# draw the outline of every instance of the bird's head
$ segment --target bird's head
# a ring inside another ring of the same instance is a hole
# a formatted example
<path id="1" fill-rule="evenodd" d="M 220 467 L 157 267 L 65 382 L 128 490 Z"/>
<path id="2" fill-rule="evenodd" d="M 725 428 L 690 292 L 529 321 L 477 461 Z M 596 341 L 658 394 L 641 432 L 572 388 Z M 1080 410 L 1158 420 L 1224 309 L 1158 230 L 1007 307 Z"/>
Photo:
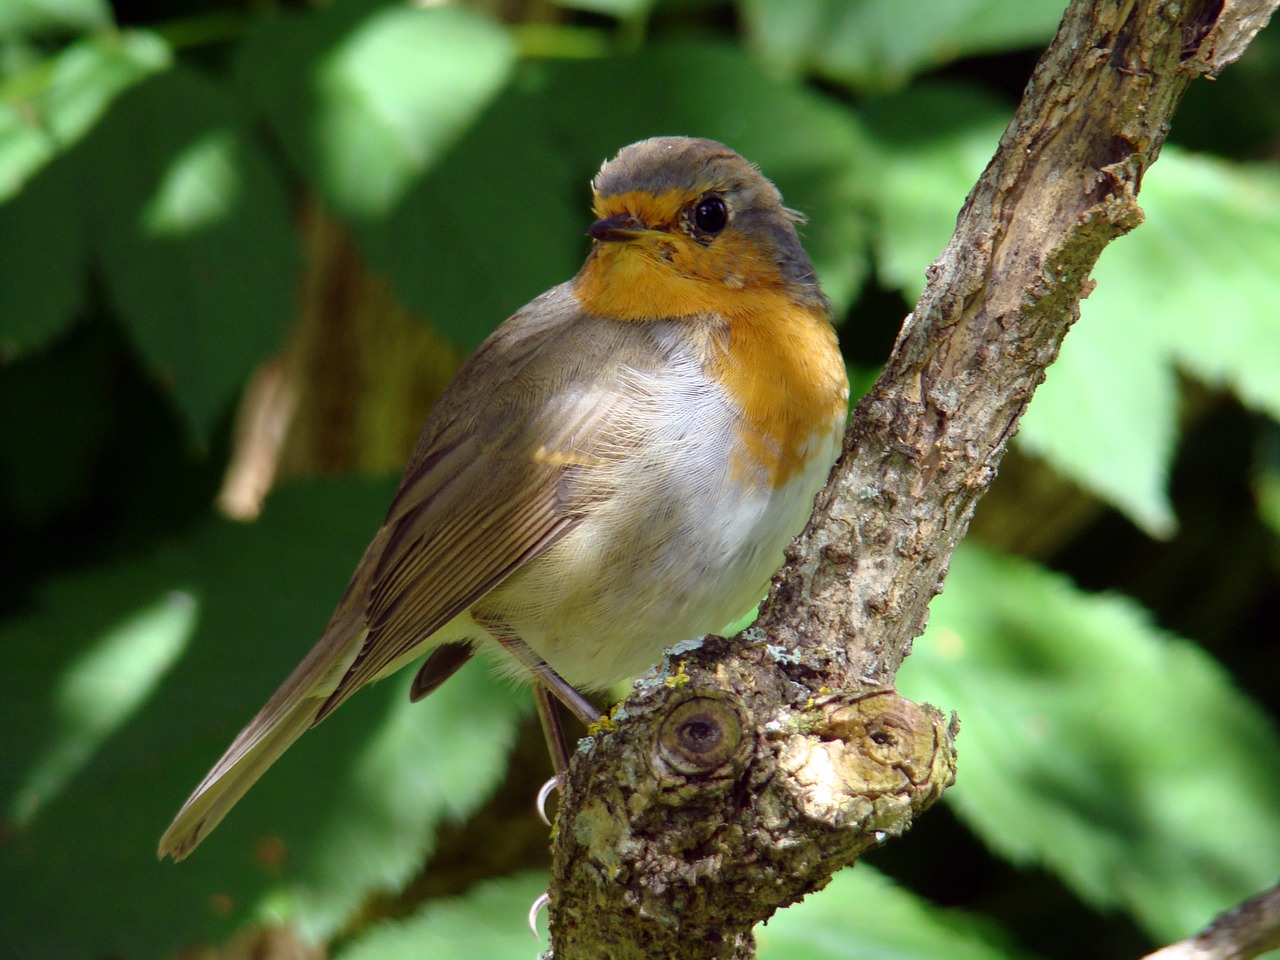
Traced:
<path id="1" fill-rule="evenodd" d="M 593 250 L 576 281 L 577 296 L 591 312 L 620 319 L 645 319 L 709 313 L 731 314 L 747 307 L 752 297 L 784 295 L 807 305 L 826 308 L 811 263 L 800 244 L 795 225 L 801 216 L 783 205 L 780 193 L 751 163 L 721 143 L 703 139 L 663 136 L 631 144 L 604 165 L 592 183 L 595 221 L 587 232 L 594 239 Z"/>

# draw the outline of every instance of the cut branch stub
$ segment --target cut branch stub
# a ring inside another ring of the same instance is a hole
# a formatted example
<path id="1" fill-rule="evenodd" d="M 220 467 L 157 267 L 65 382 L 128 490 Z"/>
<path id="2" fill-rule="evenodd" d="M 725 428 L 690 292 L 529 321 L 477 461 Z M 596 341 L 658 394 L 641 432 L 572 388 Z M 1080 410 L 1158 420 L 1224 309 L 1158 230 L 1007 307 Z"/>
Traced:
<path id="1" fill-rule="evenodd" d="M 607 769 L 638 772 L 613 781 L 589 777 L 583 764 L 572 765 L 564 801 L 579 811 L 567 833 L 557 836 L 555 870 L 588 877 L 599 896 L 552 903 L 551 920 L 556 952 L 572 950 L 579 932 L 614 958 L 654 956 L 735 957 L 750 946 L 752 918 L 799 899 L 822 884 L 813 882 L 813 860 L 827 861 L 823 876 L 908 827 L 913 817 L 939 796 L 955 777 L 954 727 L 935 708 L 914 704 L 885 689 L 811 699 L 789 706 L 760 693 L 758 674 L 711 671 L 682 667 L 629 701 L 613 729 L 596 737 L 589 748 L 597 761 L 609 760 Z M 716 931 L 716 936 L 691 945 L 681 934 L 691 929 Z"/>
<path id="2" fill-rule="evenodd" d="M 779 766 L 792 782 L 786 785 L 806 816 L 869 835 L 877 842 L 905 831 L 914 815 L 924 809 L 954 782 L 956 719 L 947 722 L 937 708 L 905 700 L 891 690 L 880 689 L 857 695 L 835 695 L 803 713 L 803 731 L 786 736 L 781 745 Z"/>

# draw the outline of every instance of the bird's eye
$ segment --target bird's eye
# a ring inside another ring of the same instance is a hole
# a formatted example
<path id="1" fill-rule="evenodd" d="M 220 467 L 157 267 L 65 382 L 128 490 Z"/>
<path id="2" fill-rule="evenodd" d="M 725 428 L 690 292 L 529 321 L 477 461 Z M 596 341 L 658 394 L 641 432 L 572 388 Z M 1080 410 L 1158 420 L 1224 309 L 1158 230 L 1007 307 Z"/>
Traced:
<path id="1" fill-rule="evenodd" d="M 723 230 L 728 223 L 729 213 L 725 200 L 717 196 L 708 196 L 699 201 L 693 212 L 694 225 L 705 234 L 716 234 Z"/>

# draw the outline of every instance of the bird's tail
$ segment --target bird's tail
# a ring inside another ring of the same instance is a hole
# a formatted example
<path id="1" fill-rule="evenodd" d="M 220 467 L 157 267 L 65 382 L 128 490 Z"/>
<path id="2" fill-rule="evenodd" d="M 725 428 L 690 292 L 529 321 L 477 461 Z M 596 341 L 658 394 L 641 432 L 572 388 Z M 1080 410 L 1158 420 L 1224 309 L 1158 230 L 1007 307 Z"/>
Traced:
<path id="1" fill-rule="evenodd" d="M 352 664 L 367 632 L 356 617 L 335 618 L 312 650 L 240 734 L 184 804 L 160 840 L 157 857 L 172 856 L 175 861 L 184 859 L 217 825 L 237 801 L 306 729 L 316 722 L 317 715 Z"/>

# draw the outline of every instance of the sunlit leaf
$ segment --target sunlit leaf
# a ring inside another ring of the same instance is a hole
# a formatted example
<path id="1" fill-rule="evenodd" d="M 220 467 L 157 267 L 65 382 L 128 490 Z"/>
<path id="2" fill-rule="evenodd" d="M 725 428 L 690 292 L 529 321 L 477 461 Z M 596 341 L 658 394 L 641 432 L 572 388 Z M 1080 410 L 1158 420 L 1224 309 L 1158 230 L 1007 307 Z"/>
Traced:
<path id="1" fill-rule="evenodd" d="M 751 41 L 771 63 L 790 72 L 812 71 L 859 88 L 892 90 L 914 75 L 964 57 L 1026 47 L 1041 47 L 1051 39 L 1061 18 L 1064 6 L 1059 0 L 863 0 L 854 4 L 841 0 L 743 0 Z"/>
<path id="2" fill-rule="evenodd" d="M 895 884 L 873 868 L 862 864 L 839 872 L 825 889 L 778 913 L 756 931 L 760 960 L 963 960 L 1004 960 L 1021 955 L 1003 943 L 997 933 L 974 918 L 957 911 L 936 908 Z"/>
<path id="3" fill-rule="evenodd" d="M 454 4 L 422 8 L 376 0 L 331 5 L 296 17 L 281 17 L 264 23 L 247 41 L 239 68 L 242 84 L 281 135 L 285 149 L 338 212 L 359 218 L 383 214 L 393 209 L 412 185 L 460 136 L 504 85 L 514 60 L 515 45 L 499 24 Z"/>
<path id="4" fill-rule="evenodd" d="M 82 196 L 79 174 L 65 164 L 47 170 L 48 163 L 78 142 L 123 92 L 169 64 L 169 50 L 156 36 L 139 30 L 93 36 L 72 44 L 53 58 L 37 62 L 5 84 L 0 105 L 0 248 L 6 252 L 0 260 L 0 350 L 17 353 L 39 348 L 68 327 L 79 308 L 82 296 L 82 272 L 87 251 L 86 211 L 94 196 L 92 187 Z M 44 175 L 25 192 L 21 189 L 43 171 Z"/>
<path id="5" fill-rule="evenodd" d="M 111 8 L 107 0 L 5 0 L 0 6 L 0 37 L 19 34 L 36 35 L 55 32 L 81 31 L 109 28 L 113 22 Z"/>
<path id="6" fill-rule="evenodd" d="M 1020 426 L 1017 442 L 1078 484 L 1117 507 L 1152 535 L 1169 535 L 1176 524 L 1166 488 L 1178 432 L 1178 385 L 1168 351 L 1160 347 L 1169 314 L 1153 311 L 1144 289 L 1157 283 L 1165 292 L 1164 303 L 1181 302 L 1196 283 L 1224 292 L 1206 275 L 1183 269 L 1162 269 L 1159 259 L 1136 258 L 1113 270 L 1108 264 L 1142 237 L 1144 243 L 1169 243 L 1169 226 L 1149 222 L 1107 249 L 1097 271 L 1098 287 L 1082 306 L 1082 319 L 1073 327 Z M 953 230 L 960 203 L 993 152 L 1008 118 L 1009 108 L 957 88 L 919 87 L 908 93 L 871 102 L 866 112 L 869 128 L 883 151 L 883 189 L 875 194 L 882 218 L 877 253 L 883 277 L 913 300 L 923 287 L 925 267 L 939 254 Z M 1160 179 L 1162 160 L 1147 176 L 1148 187 Z M 1234 315 L 1221 326 L 1239 330 Z"/>
<path id="7" fill-rule="evenodd" d="M 1280 222 L 1280 172 L 1275 167 L 1234 165 L 1168 148 L 1147 176 L 1139 199 L 1147 215 L 1146 224 L 1109 247 L 1095 272 L 1100 292 L 1082 304 L 1082 313 L 1092 325 L 1125 325 L 1148 350 L 1173 357 L 1180 366 L 1206 382 L 1231 389 L 1245 403 L 1280 420 Z"/>
<path id="8" fill-rule="evenodd" d="M 1152 315 L 1143 313 L 1117 324 L 1082 319 L 1069 335 L 1020 426 L 1018 442 L 1025 449 L 1043 457 L 1058 470 L 1120 509 L 1152 536 L 1172 535 L 1176 523 L 1166 487 L 1178 434 L 1179 388 L 1173 367 L 1142 331 L 1154 326 Z"/>
<path id="9" fill-rule="evenodd" d="M 170 64 L 170 49 L 152 33 L 130 30 L 116 33 L 98 34 L 76 42 L 49 59 L 33 63 L 19 76 L 9 78 L 0 89 L 0 202 L 12 196 L 37 170 L 76 141 L 100 118 L 112 102 L 126 89 Z"/>
<path id="10" fill-rule="evenodd" d="M 18 789 L 8 812 L 20 828 L 32 820 L 44 802 L 56 796 L 110 736 L 139 708 L 184 648 L 195 626 L 198 606 L 196 599 L 184 590 L 174 590 L 141 608 L 102 635 L 94 646 L 64 670 L 52 703 L 55 714 L 54 739 Z"/>
<path id="11" fill-rule="evenodd" d="M 620 18 L 627 18 L 643 16 L 654 6 L 656 0 L 554 0 L 558 5 L 566 8 L 582 10 Z"/>
<path id="12" fill-rule="evenodd" d="M 470 350 L 507 317 L 543 291 L 574 276 L 587 252 L 588 172 L 575 178 L 561 145 L 547 127 L 543 100 L 509 88 L 387 217 L 355 223 L 356 236 L 371 265 L 387 274 L 399 298 L 455 343 Z"/>
<path id="13" fill-rule="evenodd" d="M 1136 604 L 1119 596 L 1087 596 L 1064 579 L 1028 563 L 969 547 L 956 552 L 944 594 L 932 604 L 930 626 L 897 678 L 904 695 L 960 712 L 960 776 L 946 797 L 965 821 L 994 849 L 1015 862 L 1043 864 L 1098 907 L 1123 907 L 1160 942 L 1189 935 L 1217 913 L 1273 883 L 1280 846 L 1280 741 L 1258 708 L 1233 686 L 1219 665 L 1192 643 L 1160 633 Z"/>
<path id="14" fill-rule="evenodd" d="M 23 350 L 39 345 L 69 323 L 80 305 L 86 265 L 98 266 L 109 298 L 149 364 L 168 383 L 197 435 L 203 437 L 255 365 L 277 348 L 291 309 L 297 252 L 285 190 L 224 91 L 186 69 L 174 68 L 127 91 L 88 136 L 46 169 L 19 196 L 0 207 L 0 241 L 6 241 L 0 297 L 0 345 Z"/>
<path id="15" fill-rule="evenodd" d="M 236 205 L 242 185 L 236 166 L 236 142 L 231 132 L 225 129 L 210 132 L 183 149 L 163 173 L 154 193 L 142 211 L 142 228 L 152 236 L 178 236 L 215 225 L 227 217 L 228 210 Z"/>
<path id="16" fill-rule="evenodd" d="M 1165 489 L 1177 433 L 1178 403 L 1174 364 L 1212 384 L 1230 387 L 1244 402 L 1280 419 L 1280 261 L 1280 177 L 1270 170 L 1245 168 L 1188 156 L 1170 147 L 1146 178 L 1140 199 L 1148 216 L 1142 227 L 1108 247 L 1094 273 L 1099 287 L 1082 305 L 1080 318 L 1023 423 L 1021 440 L 1064 472 L 1117 505 L 1152 534 L 1172 532 L 1173 518 Z"/>
<path id="17" fill-rule="evenodd" d="M 476 809 L 500 778 L 527 696 L 491 676 L 482 663 L 470 666 L 420 705 L 407 702 L 407 674 L 360 693 L 290 750 L 189 859 L 178 865 L 154 859 L 157 840 L 182 800 L 317 637 L 393 491 L 384 482 L 306 485 L 277 491 L 258 524 L 209 523 L 141 558 L 66 577 L 42 593 L 34 610 L 2 626 L 6 669 L 0 672 L 0 729 L 6 730 L 5 763 L 0 765 L 0 811 L 26 811 L 25 823 L 8 820 L 0 850 L 0 873 L 6 880 L 0 956 L 170 955 L 182 946 L 222 936 L 253 915 L 286 919 L 311 936 L 331 935 L 373 891 L 395 890 L 424 861 L 438 821 Z M 176 591 L 200 601 L 192 635 L 178 650 L 189 624 L 184 607 L 167 605 Z M 68 715 L 93 735 L 66 740 Z M 32 782 L 44 784 L 37 805 L 26 802 Z M 81 745 L 72 765 L 63 760 L 68 741 Z M 78 890 L 94 890 L 69 911 L 65 903 Z M 147 639 L 135 627 L 165 627 Z"/>
<path id="18" fill-rule="evenodd" d="M 466 958 L 470 960 L 513 960 L 536 957 L 541 948 L 531 936 L 526 918 L 531 905 L 546 889 L 547 877 L 540 873 L 523 873 L 514 876 L 481 884 L 456 899 L 429 903 L 401 922 L 381 924 L 364 933 L 335 955 L 335 960 L 421 960 L 425 958 Z M 545 936 L 545 915 L 542 928 Z"/>
<path id="19" fill-rule="evenodd" d="M 1019 954 L 1001 945 L 999 937 L 970 916 L 933 907 L 897 886 L 872 868 L 863 866 L 840 872 L 826 889 L 779 913 L 755 931 L 761 960 L 877 960 L 890 957 L 900 960 L 1006 960 Z M 466 957 L 476 960 L 502 960 L 535 955 L 524 918 L 532 901 L 547 888 L 545 874 L 528 873 L 485 883 L 457 899 L 429 904 L 404 921 L 379 925 L 361 936 L 336 955 L 337 960 L 393 960 L 426 957 Z"/>
<path id="20" fill-rule="evenodd" d="M 870 100 L 862 111 L 869 133 L 880 154 L 874 168 L 876 178 L 873 198 L 879 215 L 876 230 L 877 270 L 881 279 L 913 302 L 924 288 L 926 267 L 939 256 L 953 231 L 963 200 L 992 156 L 1012 112 L 1012 107 L 978 90 L 964 87 L 921 84 L 902 94 Z"/>

